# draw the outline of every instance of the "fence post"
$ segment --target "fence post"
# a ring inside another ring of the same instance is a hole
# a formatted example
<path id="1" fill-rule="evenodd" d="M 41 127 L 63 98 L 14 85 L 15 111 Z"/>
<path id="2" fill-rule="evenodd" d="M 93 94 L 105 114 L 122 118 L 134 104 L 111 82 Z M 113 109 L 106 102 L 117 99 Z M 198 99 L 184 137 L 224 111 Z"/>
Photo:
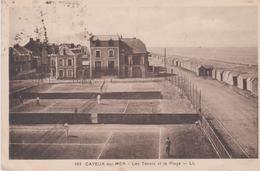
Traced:
<path id="1" fill-rule="evenodd" d="M 186 92 L 186 79 L 187 78 L 183 77 L 184 81 L 184 86 L 183 84 L 184 90 L 184 94 L 187 95 Z"/>
<path id="2" fill-rule="evenodd" d="M 197 86 L 196 84 L 195 93 L 195 108 L 197 112 L 198 106 L 198 97 Z"/>
<path id="3" fill-rule="evenodd" d="M 179 90 L 179 76 L 177 76 L 177 86 Z"/>
<path id="4" fill-rule="evenodd" d="M 199 112 L 203 111 L 202 110 L 202 100 L 201 91 L 200 89 L 199 101 L 199 105 L 200 111 Z"/>
<path id="5" fill-rule="evenodd" d="M 194 107 L 194 84 L 192 84 L 192 103 Z"/>
<path id="6" fill-rule="evenodd" d="M 183 93 L 185 96 L 185 77 L 183 77 Z"/>
<path id="7" fill-rule="evenodd" d="M 186 84 L 186 95 L 188 98 L 188 80 L 186 76 L 185 80 Z"/>
<path id="8" fill-rule="evenodd" d="M 186 94 L 187 98 L 189 98 L 188 95 L 189 97 L 188 90 L 188 79 L 186 77 Z"/>
<path id="9" fill-rule="evenodd" d="M 180 92 L 181 94 L 183 90 L 182 89 L 182 77 L 180 75 Z"/>

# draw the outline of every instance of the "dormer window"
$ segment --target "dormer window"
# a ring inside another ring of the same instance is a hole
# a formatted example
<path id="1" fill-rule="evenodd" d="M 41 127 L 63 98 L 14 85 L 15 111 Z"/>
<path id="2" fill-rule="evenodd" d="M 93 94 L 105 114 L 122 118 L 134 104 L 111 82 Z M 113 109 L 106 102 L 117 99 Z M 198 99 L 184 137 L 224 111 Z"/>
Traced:
<path id="1" fill-rule="evenodd" d="M 114 43 L 112 39 L 111 39 L 108 41 L 109 45 L 109 46 L 113 46 Z"/>
<path id="2" fill-rule="evenodd" d="M 96 46 L 100 46 L 100 40 L 97 39 L 95 42 Z"/>

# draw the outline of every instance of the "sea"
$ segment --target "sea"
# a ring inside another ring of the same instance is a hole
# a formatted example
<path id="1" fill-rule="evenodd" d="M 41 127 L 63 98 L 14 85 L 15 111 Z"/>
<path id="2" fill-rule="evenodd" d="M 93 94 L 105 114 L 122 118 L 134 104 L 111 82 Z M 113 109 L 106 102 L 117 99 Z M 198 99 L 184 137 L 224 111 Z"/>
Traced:
<path id="1" fill-rule="evenodd" d="M 245 64 L 258 65 L 258 48 L 256 47 L 166 47 L 166 55 L 169 56 L 175 55 L 179 56 L 195 58 L 207 59 L 211 59 L 221 61 L 235 63 L 241 64 Z M 163 55 L 164 53 L 164 47 L 147 47 L 148 51 L 154 53 Z"/>

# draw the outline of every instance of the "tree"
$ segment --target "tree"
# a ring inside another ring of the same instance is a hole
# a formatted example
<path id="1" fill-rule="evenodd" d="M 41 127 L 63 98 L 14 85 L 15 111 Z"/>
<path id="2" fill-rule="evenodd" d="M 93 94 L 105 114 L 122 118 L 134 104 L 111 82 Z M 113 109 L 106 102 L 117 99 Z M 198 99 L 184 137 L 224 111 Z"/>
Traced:
<path id="1" fill-rule="evenodd" d="M 19 32 L 21 33 L 17 33 L 15 36 L 14 41 L 15 39 L 15 44 L 20 44 L 23 39 L 24 38 L 22 38 L 24 34 L 22 33 L 24 32 Z"/>

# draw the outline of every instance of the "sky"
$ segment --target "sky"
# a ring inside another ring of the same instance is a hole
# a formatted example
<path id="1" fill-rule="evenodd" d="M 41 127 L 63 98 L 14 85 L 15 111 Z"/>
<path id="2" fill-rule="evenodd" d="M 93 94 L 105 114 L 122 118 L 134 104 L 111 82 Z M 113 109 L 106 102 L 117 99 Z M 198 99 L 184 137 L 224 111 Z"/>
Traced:
<path id="1" fill-rule="evenodd" d="M 125 37 L 136 37 L 140 39 L 145 43 L 147 47 L 244 47 L 257 46 L 257 8 L 253 6 L 199 6 L 201 7 L 168 5 L 164 3 L 150 4 L 152 3 L 142 3 L 143 1 L 124 0 L 120 1 L 115 0 L 107 1 L 99 0 L 77 1 L 73 1 L 69 4 L 70 1 L 55 1 L 51 0 L 49 4 L 35 0 L 28 5 L 14 1 L 10 8 L 10 41 L 12 45 L 17 42 L 13 39 L 17 33 L 23 33 L 23 39 L 20 44 L 26 43 L 30 37 L 36 37 L 34 31 L 36 27 L 42 28 L 40 10 L 44 13 L 44 20 L 47 30 L 49 42 L 57 43 L 68 42 L 79 43 L 84 44 L 85 40 L 84 35 L 85 28 L 94 34 L 119 34 Z"/>

